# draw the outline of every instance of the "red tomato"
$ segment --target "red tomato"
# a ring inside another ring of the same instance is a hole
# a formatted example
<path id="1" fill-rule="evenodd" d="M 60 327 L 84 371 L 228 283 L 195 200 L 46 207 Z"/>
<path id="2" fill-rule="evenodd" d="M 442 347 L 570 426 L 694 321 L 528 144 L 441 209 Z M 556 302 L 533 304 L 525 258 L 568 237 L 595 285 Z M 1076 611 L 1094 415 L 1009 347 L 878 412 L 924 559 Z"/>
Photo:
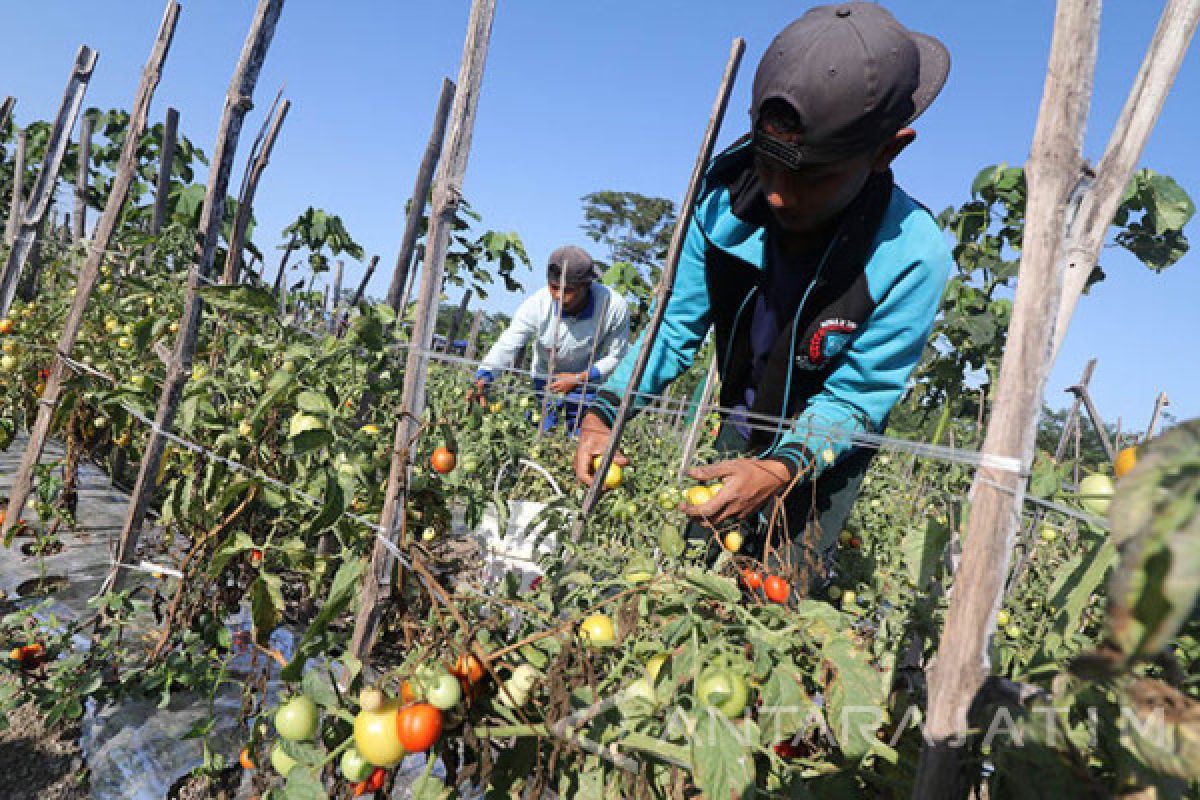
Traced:
<path id="1" fill-rule="evenodd" d="M 431 704 L 421 703 L 402 708 L 397 718 L 397 731 L 398 737 L 406 752 L 425 752 L 437 742 L 442 732 L 442 712 Z"/>
<path id="2" fill-rule="evenodd" d="M 787 581 L 780 577 L 771 575 L 767 577 L 764 582 L 764 591 L 768 599 L 773 602 L 782 604 L 786 602 L 790 594 L 790 587 Z"/>
<path id="3" fill-rule="evenodd" d="M 752 591 L 761 588 L 763 584 L 763 576 L 760 571 L 747 569 L 742 572 L 743 583 L 746 587 Z"/>
<path id="4" fill-rule="evenodd" d="M 386 770 L 381 767 L 377 767 L 368 779 L 364 782 L 366 791 L 379 791 L 383 786 L 386 775 Z"/>

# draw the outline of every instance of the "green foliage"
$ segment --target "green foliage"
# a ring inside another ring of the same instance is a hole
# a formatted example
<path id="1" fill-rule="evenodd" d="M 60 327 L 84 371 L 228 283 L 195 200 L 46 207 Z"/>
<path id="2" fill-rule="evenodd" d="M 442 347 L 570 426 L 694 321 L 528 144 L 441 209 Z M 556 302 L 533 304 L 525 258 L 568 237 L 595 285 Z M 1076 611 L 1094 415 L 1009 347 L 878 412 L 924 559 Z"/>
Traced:
<path id="1" fill-rule="evenodd" d="M 582 198 L 585 222 L 582 227 L 586 236 L 608 248 L 607 258 L 596 260 L 604 269 L 602 281 L 634 302 L 634 328 L 644 319 L 660 274 L 674 228 L 676 216 L 673 202 L 667 199 L 647 196 L 634 192 L 622 192 L 606 190 L 588 194 Z"/>

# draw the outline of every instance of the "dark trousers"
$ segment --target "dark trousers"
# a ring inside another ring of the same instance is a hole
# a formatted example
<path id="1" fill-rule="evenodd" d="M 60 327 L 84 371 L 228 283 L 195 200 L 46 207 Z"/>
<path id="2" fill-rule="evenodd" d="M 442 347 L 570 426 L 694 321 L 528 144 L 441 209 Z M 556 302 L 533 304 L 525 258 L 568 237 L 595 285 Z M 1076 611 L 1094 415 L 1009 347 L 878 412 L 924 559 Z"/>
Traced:
<path id="1" fill-rule="evenodd" d="M 836 553 L 838 537 L 852 509 L 875 451 L 859 447 L 813 481 L 803 479 L 782 498 L 782 504 L 772 500 L 760 511 L 739 524 L 745 541 L 742 553 L 763 563 L 770 574 L 788 576 L 799 596 L 805 596 L 823 588 L 830 581 L 830 572 Z M 720 458 L 735 458 L 747 452 L 748 442 L 731 424 L 722 423 L 715 445 Z M 721 545 L 714 539 L 712 528 L 693 522 L 688 529 L 688 537 L 707 541 L 710 560 L 715 560 Z"/>

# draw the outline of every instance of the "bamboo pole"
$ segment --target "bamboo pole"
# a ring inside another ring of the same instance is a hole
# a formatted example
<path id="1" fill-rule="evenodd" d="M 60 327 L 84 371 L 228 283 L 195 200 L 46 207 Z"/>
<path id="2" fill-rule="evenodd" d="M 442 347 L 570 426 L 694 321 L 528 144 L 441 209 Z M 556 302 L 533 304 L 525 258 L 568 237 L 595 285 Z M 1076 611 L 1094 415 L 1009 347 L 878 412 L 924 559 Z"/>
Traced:
<path id="1" fill-rule="evenodd" d="M 175 108 L 167 108 L 163 138 L 160 152 L 154 210 L 152 221 L 151 233 L 157 236 L 161 231 L 165 223 L 175 151 L 177 144 L 179 113 Z"/>
<path id="2" fill-rule="evenodd" d="M 404 519 L 408 496 L 408 473 L 410 449 L 415 444 L 425 406 L 426 352 L 430 345 L 436 318 L 447 249 L 461 194 L 461 187 L 467 165 L 477 107 L 495 11 L 495 0 L 473 0 L 446 145 L 446 154 L 439 165 L 434 190 L 427 241 L 427 251 L 418 301 L 418 312 L 410 339 L 411 345 L 406 358 L 401 409 L 395 431 L 390 470 L 381 524 L 389 540 L 405 542 Z M 349 652 L 363 660 L 372 648 L 393 571 L 393 555 L 383 542 L 376 541 L 370 567 L 366 576 Z M 419 213 L 422 195 L 417 194 L 410 210 L 410 218 Z"/>
<path id="3" fill-rule="evenodd" d="M 23 188 L 27 147 L 27 135 L 25 129 L 19 129 L 16 133 L 13 173 L 13 182 L 8 217 L 4 236 L 5 244 L 10 248 L 14 244 L 24 211 Z"/>
<path id="4" fill-rule="evenodd" d="M 407 214 L 405 226 L 396 260 L 393 274 L 386 301 L 394 310 L 399 311 L 402 296 L 407 296 L 405 289 L 411 269 L 412 260 L 433 178 L 442 150 L 452 101 L 455 97 L 455 83 L 444 77 L 434 117 L 433 127 L 417 172 Z"/>
<path id="5" fill-rule="evenodd" d="M 685 439 L 682 455 L 676 477 L 678 482 L 682 482 L 689 467 L 695 455 L 696 448 L 707 416 L 706 409 L 711 402 L 718 378 L 717 359 L 714 347 L 714 354 L 707 373 L 700 403 L 696 409 Z"/>
<path id="6" fill-rule="evenodd" d="M 22 271 L 36 244 L 37 237 L 50 206 L 67 146 L 97 59 L 97 54 L 86 46 L 81 46 L 78 51 L 59 111 L 50 134 L 41 168 L 20 220 L 20 225 L 0 276 L 0 317 L 8 316 Z"/>
<path id="7" fill-rule="evenodd" d="M 914 786 L 915 799 L 945 800 L 962 796 L 968 781 L 963 771 L 968 726 L 967 713 L 986 676 L 986 645 L 994 627 L 1024 496 L 1025 474 L 1035 449 L 1038 417 L 1049 368 L 1055 317 L 1063 290 L 1061 264 L 1066 227 L 1076 219 L 1067 212 L 1078 198 L 1083 164 L 1081 150 L 1094 79 L 1100 12 L 1100 0 L 1060 0 L 1057 9 L 1046 81 L 1027 173 L 1029 184 L 1025 234 L 1008 342 L 1001 364 L 983 451 L 984 465 L 978 469 L 970 497 L 971 509 L 961 563 L 955 576 L 946 621 L 937 652 L 928 672 L 929 700 L 923 749 Z M 1018 465 L 1019 471 L 999 467 L 1006 462 Z"/>
<path id="8" fill-rule="evenodd" d="M 374 254 L 370 260 L 361 280 L 354 293 L 350 302 L 338 316 L 335 333 L 338 338 L 342 338 L 347 330 L 350 314 L 363 298 L 367 286 L 378 264 L 380 257 Z"/>
<path id="9" fill-rule="evenodd" d="M 1168 0 L 1163 10 L 1155 33 L 1103 156 L 1097 167 L 1092 189 L 1084 199 L 1064 252 L 1063 265 L 1065 272 L 1063 291 L 1056 319 L 1051 359 L 1059 352 L 1078 301 L 1096 262 L 1105 237 L 1147 140 L 1156 123 L 1200 20 L 1200 0 Z"/>
<path id="10" fill-rule="evenodd" d="M 12 511 L 0 526 L 0 534 L 7 534 L 10 527 L 21 515 L 31 490 L 33 470 L 41 457 L 54 413 L 60 399 L 66 367 L 63 358 L 70 356 L 82 325 L 85 310 L 132 184 L 136 178 L 138 165 L 137 151 L 141 136 L 145 129 L 149 107 L 162 73 L 162 67 L 169 52 L 180 9 L 177 0 L 169 0 L 139 86 L 130 115 L 129 125 L 105 208 L 98 222 L 91 246 L 78 278 L 77 289 L 58 341 L 57 356 L 52 363 L 43 393 L 38 402 L 38 411 L 10 491 L 8 508 Z"/>
<path id="11" fill-rule="evenodd" d="M 86 223 L 87 193 L 89 188 L 91 143 L 95 121 L 93 117 L 85 114 L 80 123 L 80 132 L 78 150 L 78 158 L 75 194 L 75 210 L 72 220 L 73 225 L 71 237 L 75 241 L 82 241 L 86 236 Z"/>
<path id="12" fill-rule="evenodd" d="M 239 282 L 241 269 L 241 256 L 252 211 L 252 206 L 258 185 L 267 166 L 281 127 L 290 109 L 290 101 L 277 97 L 274 112 L 269 118 L 270 122 L 262 141 L 261 149 L 255 154 L 247 171 L 240 194 L 238 207 L 231 235 L 222 281 L 225 285 Z"/>
<path id="13" fill-rule="evenodd" d="M 634 394 L 638 389 L 672 292 L 677 267 L 698 192 L 706 169 L 711 159 L 732 88 L 745 47 L 744 39 L 738 38 L 733 41 L 725 70 L 683 201 L 669 247 L 664 267 L 656 292 L 654 312 L 643 333 L 643 343 L 617 412 L 608 446 L 594 474 L 606 476 L 619 446 L 620 438 L 626 424 Z M 585 498 L 580 515 L 573 524 L 572 538 L 578 540 L 586 524 L 587 518 L 598 501 L 605 481 L 601 479 L 593 481 Z"/>
<path id="14" fill-rule="evenodd" d="M 213 268 L 233 162 L 245 115 L 251 106 L 253 93 L 283 5 L 283 0 L 259 0 L 253 20 L 228 90 L 212 158 L 206 194 L 201 213 L 199 230 L 180 327 L 151 430 L 124 522 L 115 557 L 118 564 L 130 564 L 135 557 L 142 526 L 155 488 L 155 481 L 166 445 L 165 432 L 171 429 L 191 367 L 197 343 L 203 303 L 197 291 L 202 281 L 207 280 Z M 106 588 L 120 589 L 127 583 L 129 572 L 115 565 L 106 582 Z"/>

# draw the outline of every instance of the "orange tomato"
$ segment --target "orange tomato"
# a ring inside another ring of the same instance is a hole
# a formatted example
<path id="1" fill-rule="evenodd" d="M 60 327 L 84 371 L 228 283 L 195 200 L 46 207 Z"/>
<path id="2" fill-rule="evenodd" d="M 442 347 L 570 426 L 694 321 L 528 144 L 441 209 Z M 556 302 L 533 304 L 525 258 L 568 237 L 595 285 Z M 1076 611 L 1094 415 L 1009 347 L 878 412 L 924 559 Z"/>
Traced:
<path id="1" fill-rule="evenodd" d="M 770 601 L 781 604 L 786 602 L 790 594 L 790 586 L 787 581 L 778 576 L 768 576 L 765 580 L 763 586 L 765 594 Z"/>
<path id="2" fill-rule="evenodd" d="M 431 459 L 431 465 L 434 471 L 440 474 L 446 474 L 450 472 L 455 468 L 456 462 L 456 457 L 454 453 L 445 446 L 440 446 L 434 450 Z"/>
<path id="3" fill-rule="evenodd" d="M 243 748 L 240 753 L 239 758 L 239 762 L 242 767 L 247 770 L 253 770 L 256 768 L 250 756 L 249 749 L 247 748 Z"/>
<path id="4" fill-rule="evenodd" d="M 1119 479 L 1133 470 L 1136 465 L 1137 459 L 1137 451 L 1136 447 L 1126 447 L 1119 452 L 1114 461 L 1114 468 L 1115 476 Z"/>
<path id="5" fill-rule="evenodd" d="M 406 752 L 410 753 L 427 751 L 437 742 L 442 732 L 442 712 L 428 703 L 420 703 L 402 708 L 397 718 L 397 735 Z"/>
<path id="6" fill-rule="evenodd" d="M 746 587 L 751 590 L 756 590 L 763 586 L 763 577 L 761 572 L 756 570 L 747 569 L 742 572 L 743 581 Z"/>
<path id="7" fill-rule="evenodd" d="M 10 319 L 6 318 L 4 319 L 0 319 L 0 334 L 6 335 L 12 333 L 15 329 L 15 323 Z"/>
<path id="8" fill-rule="evenodd" d="M 415 702 L 418 698 L 414 689 L 408 680 L 404 680 L 401 685 L 400 690 L 400 697 L 402 702 L 407 704 Z"/>

